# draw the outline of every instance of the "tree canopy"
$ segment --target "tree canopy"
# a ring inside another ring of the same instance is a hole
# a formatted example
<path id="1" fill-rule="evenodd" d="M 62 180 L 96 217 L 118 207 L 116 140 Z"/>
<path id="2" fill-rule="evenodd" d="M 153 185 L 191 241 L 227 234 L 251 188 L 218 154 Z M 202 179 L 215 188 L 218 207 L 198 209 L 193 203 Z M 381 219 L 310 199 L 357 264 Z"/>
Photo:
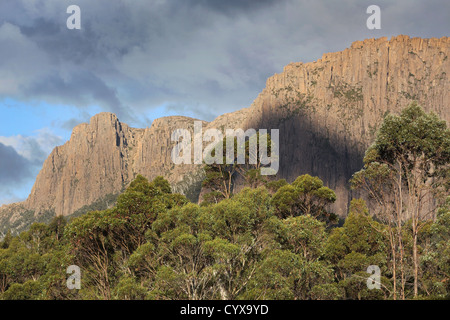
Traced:
<path id="1" fill-rule="evenodd" d="M 352 181 L 354 187 L 364 190 L 366 199 L 352 199 L 347 217 L 336 227 L 337 216 L 331 211 L 337 195 L 318 178 L 305 173 L 290 183 L 285 180 L 251 180 L 245 180 L 247 185 L 238 192 L 223 185 L 230 176 L 207 177 L 206 183 L 216 194 L 204 204 L 192 203 L 183 195 L 172 192 L 170 185 L 162 176 L 149 181 L 139 174 L 118 198 L 114 206 L 105 210 L 93 211 L 68 221 L 65 217 L 56 217 L 48 224 L 36 223 L 19 235 L 7 234 L 0 243 L 0 299 L 287 299 L 369 299 L 450 298 L 450 198 L 448 194 L 449 132 L 444 122 L 414 104 L 397 116 L 387 116 L 373 145 L 367 150 L 362 170 L 354 174 Z M 71 290 L 66 286 L 68 266 L 77 265 L 81 271 L 81 288 Z M 379 289 L 368 288 L 368 266 L 376 266 L 380 269 Z M 210 174 L 220 173 L 220 167 L 214 167 Z"/>

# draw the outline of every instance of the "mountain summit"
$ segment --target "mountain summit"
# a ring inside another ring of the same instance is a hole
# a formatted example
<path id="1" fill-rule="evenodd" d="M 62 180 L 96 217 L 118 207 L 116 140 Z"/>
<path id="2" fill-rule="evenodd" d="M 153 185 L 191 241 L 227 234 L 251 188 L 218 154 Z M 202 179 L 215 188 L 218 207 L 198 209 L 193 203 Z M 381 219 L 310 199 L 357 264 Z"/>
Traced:
<path id="1" fill-rule="evenodd" d="M 340 215 L 345 215 L 351 194 L 348 181 L 352 174 L 361 168 L 364 152 L 374 139 L 377 130 L 386 114 L 397 113 L 411 102 L 416 101 L 427 111 L 433 111 L 450 124 L 449 94 L 450 54 L 450 38 L 431 39 L 413 38 L 401 35 L 389 40 L 385 38 L 357 41 L 344 51 L 324 54 L 321 59 L 308 63 L 292 63 L 286 66 L 282 73 L 274 75 L 267 80 L 266 86 L 250 107 L 220 116 L 211 122 L 203 122 L 204 128 L 280 129 L 280 167 L 278 177 L 291 181 L 301 174 L 307 173 L 321 177 L 326 185 L 335 190 L 338 199 L 334 209 Z M 2 206 L 0 210 L 0 233 L 7 229 L 22 230 L 34 220 L 56 215 L 68 215 L 111 205 L 116 197 L 132 180 L 138 173 L 150 179 L 160 175 L 168 179 L 175 191 L 184 193 L 194 200 L 200 192 L 203 175 L 200 165 L 175 165 L 171 159 L 172 148 L 171 135 L 174 130 L 182 128 L 192 131 L 195 119 L 179 116 L 166 117 L 155 120 L 150 128 L 142 129 L 131 128 L 111 113 L 100 113 L 91 118 L 89 124 L 84 123 L 74 127 L 70 140 L 63 145 L 55 148 L 45 162 L 38 176 L 28 199 L 21 203 Z"/>

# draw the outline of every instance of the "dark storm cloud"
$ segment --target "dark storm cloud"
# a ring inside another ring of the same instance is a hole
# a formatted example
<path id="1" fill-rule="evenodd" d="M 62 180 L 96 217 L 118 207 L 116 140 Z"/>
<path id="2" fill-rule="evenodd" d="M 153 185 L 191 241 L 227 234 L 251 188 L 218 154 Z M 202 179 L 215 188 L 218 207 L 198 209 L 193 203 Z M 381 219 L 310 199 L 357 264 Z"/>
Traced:
<path id="1" fill-rule="evenodd" d="M 54 146 L 61 144 L 62 141 L 60 137 L 55 135 L 48 129 L 37 130 L 35 136 L 24 136 L 20 135 L 8 137 L 0 136 L 0 206 L 3 204 L 21 200 L 14 192 L 18 190 L 29 187 L 35 177 L 41 168 L 45 160 Z"/>
<path id="2" fill-rule="evenodd" d="M 179 114 L 207 121 L 212 121 L 217 116 L 215 112 L 208 106 L 198 106 L 200 105 L 193 106 L 189 106 L 182 104 L 170 104 L 165 106 L 164 110 L 169 114 Z"/>
<path id="3" fill-rule="evenodd" d="M 128 112 L 128 108 L 124 107 L 117 96 L 116 89 L 109 87 L 99 78 L 96 75 L 89 72 L 73 72 L 70 76 L 64 79 L 57 75 L 50 75 L 38 82 L 33 84 L 29 87 L 24 89 L 25 94 L 29 96 L 36 96 L 47 97 L 47 101 L 52 101 L 52 97 L 56 96 L 62 99 L 69 104 L 89 105 L 89 101 L 96 101 L 102 105 L 107 106 L 109 110 L 128 119 L 132 119 Z"/>
<path id="4" fill-rule="evenodd" d="M 4 204 L 13 203 L 24 199 L 19 198 L 14 194 L 14 190 L 18 189 L 35 177 L 33 170 L 32 171 L 33 166 L 28 159 L 18 154 L 14 148 L 0 143 L 0 207 Z"/>
<path id="5" fill-rule="evenodd" d="M 103 110 L 115 112 L 123 120 L 135 125 L 149 122 L 144 116 L 163 104 L 170 111 L 210 120 L 216 115 L 249 106 L 264 87 L 266 79 L 290 62 L 299 61 L 308 62 L 320 58 L 323 53 L 342 50 L 355 41 L 367 38 L 405 34 L 412 36 L 439 37 L 448 35 L 450 3 L 444 0 L 421 1 L 417 0 L 377 1 L 382 11 L 382 30 L 370 30 L 366 29 L 366 8 L 374 1 L 358 0 L 324 1 L 266 0 L 262 1 L 238 0 L 137 1 L 81 0 L 1 0 L 0 8 L 0 95 L 24 100 L 42 99 L 48 102 L 70 104 L 84 108 L 90 105 L 99 105 Z M 82 30 L 67 30 L 66 25 L 66 7 L 75 3 L 82 8 Z"/>
<path id="6" fill-rule="evenodd" d="M 18 154 L 14 148 L 10 146 L 6 146 L 0 142 L 0 191 L 3 191 L 9 188 L 16 187 L 25 181 L 32 176 L 29 160 L 22 156 Z"/>
<path id="7" fill-rule="evenodd" d="M 236 14 L 247 13 L 250 11 L 257 10 L 269 7 L 277 3 L 283 2 L 285 0 L 257 0 L 259 1 L 251 0 L 229 0 L 225 1 L 221 0 L 187 0 L 186 3 L 190 6 L 198 6 L 216 11 L 220 13 L 227 14 Z"/>
<path id="8" fill-rule="evenodd" d="M 282 70 L 287 63 L 299 61 L 306 62 L 316 60 L 326 53 L 345 49 L 354 41 L 403 34 L 422 37 L 448 37 L 450 4 L 449 0 L 342 0 L 338 1 L 278 0 L 123 0 L 0 0 L 0 99 L 9 98 L 21 101 L 40 101 L 52 104 L 74 105 L 79 108 L 79 117 L 64 121 L 55 118 L 55 124 L 70 131 L 78 123 L 89 121 L 91 109 L 115 112 L 124 121 L 133 126 L 144 127 L 151 123 L 152 118 L 163 114 L 180 114 L 210 121 L 218 115 L 249 106 L 263 88 L 268 77 Z M 53 147 L 61 142 L 60 138 L 42 130 L 36 137 L 0 137 L 0 197 L 0 204 L 16 196 L 4 186 L 20 187 L 34 176 Z M 70 30 L 66 29 L 67 7 L 73 4 L 80 5 L 82 30 Z M 381 6 L 381 30 L 366 29 L 367 7 L 373 4 Z"/>
<path id="9" fill-rule="evenodd" d="M 82 123 L 86 123 L 90 121 L 91 116 L 88 112 L 84 111 L 82 111 L 78 116 L 65 121 L 55 120 L 53 123 L 54 126 L 62 128 L 67 130 L 68 131 L 72 131 L 73 128 L 78 125 Z"/>

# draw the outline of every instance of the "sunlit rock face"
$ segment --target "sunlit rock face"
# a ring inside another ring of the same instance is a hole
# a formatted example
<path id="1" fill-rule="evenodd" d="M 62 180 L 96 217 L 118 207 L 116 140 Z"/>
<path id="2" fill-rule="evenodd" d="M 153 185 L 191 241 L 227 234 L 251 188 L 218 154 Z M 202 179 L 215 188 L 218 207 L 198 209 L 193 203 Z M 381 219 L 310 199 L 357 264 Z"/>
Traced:
<path id="1" fill-rule="evenodd" d="M 277 178 L 284 178 L 291 182 L 299 175 L 307 173 L 321 177 L 325 184 L 336 191 L 338 199 L 333 209 L 338 215 L 345 216 L 351 195 L 348 180 L 354 172 L 361 168 L 364 151 L 373 142 L 376 132 L 386 114 L 399 112 L 415 99 L 428 111 L 433 111 L 450 124 L 449 90 L 450 58 L 450 39 L 446 37 L 439 39 L 426 39 L 397 36 L 389 40 L 385 38 L 353 42 L 350 48 L 340 52 L 324 54 L 321 59 L 310 63 L 293 63 L 286 66 L 282 72 L 269 78 L 265 87 L 250 107 L 220 116 L 210 123 L 202 122 L 204 129 L 215 128 L 222 130 L 229 128 L 279 129 L 280 167 Z M 170 156 L 175 143 L 171 139 L 172 132 L 177 129 L 187 129 L 192 133 L 195 119 L 178 116 L 161 118 L 154 121 L 150 128 L 142 129 L 131 128 L 111 113 L 101 113 L 91 118 L 90 122 L 76 126 L 69 141 L 63 145 L 56 147 L 45 162 L 41 171 L 27 200 L 21 203 L 0 207 L 0 223 L 19 221 L 24 212 L 37 216 L 45 212 L 60 215 L 68 215 L 109 195 L 118 195 L 138 173 L 150 179 L 162 174 L 171 183 L 174 191 L 188 194 L 199 193 L 202 176 L 201 166 L 193 164 L 175 165 Z"/>

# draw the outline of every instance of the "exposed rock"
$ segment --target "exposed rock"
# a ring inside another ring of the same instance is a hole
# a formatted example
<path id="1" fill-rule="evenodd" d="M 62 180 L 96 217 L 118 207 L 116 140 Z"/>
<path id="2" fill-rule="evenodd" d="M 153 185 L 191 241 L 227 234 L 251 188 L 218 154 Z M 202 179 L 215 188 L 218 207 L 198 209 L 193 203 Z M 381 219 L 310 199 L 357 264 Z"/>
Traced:
<path id="1" fill-rule="evenodd" d="M 330 187 L 336 190 L 338 198 L 335 208 L 336 214 L 345 215 L 350 196 L 348 180 L 354 172 L 360 169 L 365 149 L 369 146 L 384 117 L 388 112 L 397 113 L 415 99 L 428 111 L 433 111 L 450 123 L 449 100 L 450 40 L 447 36 L 440 39 L 426 39 L 397 36 L 389 41 L 385 38 L 356 41 L 345 51 L 325 54 L 321 59 L 310 63 L 292 63 L 286 66 L 282 72 L 269 78 L 264 89 L 249 108 L 222 115 L 210 123 L 203 122 L 204 128 L 246 128 L 280 129 L 280 166 L 279 177 L 291 181 L 301 174 L 307 173 L 318 176 Z M 185 128 L 193 132 L 194 119 L 180 116 L 160 118 L 154 121 L 150 128 L 136 129 L 120 122 L 113 113 L 101 113 L 91 118 L 90 124 L 81 124 L 74 128 L 71 138 L 66 144 L 55 148 L 44 164 L 28 199 L 22 203 L 0 207 L 0 225 L 17 218 L 18 207 L 37 216 L 45 212 L 53 212 L 57 215 L 67 215 L 107 195 L 120 193 L 138 173 L 151 179 L 161 174 L 170 181 L 175 192 L 192 193 L 192 189 L 198 189 L 203 176 L 199 165 L 175 165 L 171 160 L 171 153 L 174 143 L 170 141 L 174 129 Z"/>
<path id="2" fill-rule="evenodd" d="M 170 154 L 173 144 L 170 140 L 171 132 L 178 128 L 191 128 L 195 119 L 184 117 L 169 117 L 155 120 L 150 128 L 142 129 L 131 128 L 122 122 L 112 113 L 100 113 L 91 118 L 89 124 L 85 123 L 79 125 L 74 128 L 70 140 L 63 145 L 55 148 L 44 163 L 27 200 L 21 203 L 4 206 L 0 209 L 0 218 L 7 216 L 12 224 L 17 218 L 18 208 L 33 212 L 35 217 L 50 211 L 57 215 L 69 215 L 81 208 L 109 195 L 117 194 L 123 191 L 127 184 L 138 174 L 142 174 L 151 179 L 159 175 L 165 175 L 173 185 L 181 180 L 192 167 L 184 165 L 175 167 L 170 158 Z M 14 215 L 10 215 L 8 211 L 14 211 Z"/>
<path id="3" fill-rule="evenodd" d="M 340 52 L 324 54 L 322 58 L 312 63 L 293 63 L 286 66 L 284 71 L 269 78 L 265 88 L 251 106 L 251 116 L 247 117 L 245 127 L 280 129 L 280 176 L 291 181 L 301 174 L 307 173 L 318 176 L 330 187 L 336 190 L 338 200 L 334 209 L 340 215 L 345 215 L 350 197 L 348 181 L 352 174 L 361 168 L 363 155 L 367 147 L 373 142 L 376 131 L 387 113 L 398 113 L 415 99 L 428 111 L 433 111 L 450 124 L 449 92 L 450 54 L 450 38 L 432 39 L 410 38 L 406 36 L 397 36 L 389 41 L 385 38 L 354 42 L 350 48 Z"/>

